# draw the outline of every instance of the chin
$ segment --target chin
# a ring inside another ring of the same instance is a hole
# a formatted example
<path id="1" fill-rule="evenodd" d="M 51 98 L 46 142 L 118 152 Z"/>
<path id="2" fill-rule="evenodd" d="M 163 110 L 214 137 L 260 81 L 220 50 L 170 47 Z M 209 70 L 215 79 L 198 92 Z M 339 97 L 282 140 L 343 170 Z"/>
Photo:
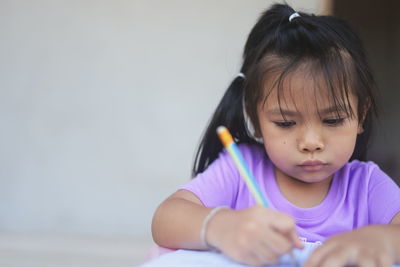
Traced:
<path id="1" fill-rule="evenodd" d="M 305 184 L 309 184 L 322 182 L 332 176 L 332 174 L 322 173 L 317 173 L 313 172 L 315 173 L 307 173 L 299 177 L 292 177 L 298 181 Z"/>

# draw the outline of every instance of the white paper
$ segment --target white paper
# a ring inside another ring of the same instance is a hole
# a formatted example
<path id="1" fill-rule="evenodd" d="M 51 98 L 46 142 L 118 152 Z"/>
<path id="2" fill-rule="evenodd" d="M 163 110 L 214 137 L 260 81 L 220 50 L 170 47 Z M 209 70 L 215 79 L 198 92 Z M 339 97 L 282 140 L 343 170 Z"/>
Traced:
<path id="1" fill-rule="evenodd" d="M 246 266 L 238 263 L 231 260 L 225 256 L 223 254 L 209 251 L 178 250 L 173 252 L 165 254 L 153 260 L 142 265 L 141 267 L 168 267 L 172 266 L 177 267 L 205 267 L 203 266 L 212 267 L 218 267 L 222 266 L 227 267 L 241 267 Z M 298 263 L 303 264 L 307 258 L 311 253 L 319 244 L 311 243 L 305 243 L 305 248 L 302 250 L 295 249 L 293 252 Z M 274 265 L 267 265 L 270 266 L 281 266 L 279 267 L 288 266 L 295 266 L 291 257 L 288 253 L 287 255 L 282 256 L 278 264 Z"/>
<path id="2" fill-rule="evenodd" d="M 224 254 L 208 251 L 179 250 L 165 254 L 140 266 L 143 267 L 222 267 L 220 266 L 229 267 L 242 267 L 247 266 L 235 262 L 223 255 Z M 315 248 L 321 244 L 305 242 L 303 250 L 294 249 L 293 251 L 296 259 L 300 265 L 304 264 L 307 259 Z M 290 253 L 282 256 L 278 264 L 272 265 L 265 265 L 271 267 L 291 267 L 296 266 L 293 262 Z M 400 265 L 395 265 L 392 267 L 400 267 Z"/>

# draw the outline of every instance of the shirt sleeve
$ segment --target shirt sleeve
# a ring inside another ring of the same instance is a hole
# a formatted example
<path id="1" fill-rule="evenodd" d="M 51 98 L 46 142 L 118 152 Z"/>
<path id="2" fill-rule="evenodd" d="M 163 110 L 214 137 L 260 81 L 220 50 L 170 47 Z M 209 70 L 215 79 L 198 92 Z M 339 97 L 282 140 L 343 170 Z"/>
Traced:
<path id="1" fill-rule="evenodd" d="M 369 209 L 369 218 L 370 224 L 389 224 L 395 215 L 400 212 L 400 189 L 392 179 L 377 166 L 375 165 L 371 171 L 371 175 L 369 185 L 368 203 Z"/>
<path id="2" fill-rule="evenodd" d="M 184 189 L 189 191 L 196 195 L 202 202 L 205 207 L 227 206 L 231 208 L 234 208 L 239 186 L 240 178 L 239 173 L 235 166 L 233 161 L 225 149 L 219 155 L 219 157 L 210 164 L 205 171 L 199 174 L 193 179 L 178 190 Z"/>

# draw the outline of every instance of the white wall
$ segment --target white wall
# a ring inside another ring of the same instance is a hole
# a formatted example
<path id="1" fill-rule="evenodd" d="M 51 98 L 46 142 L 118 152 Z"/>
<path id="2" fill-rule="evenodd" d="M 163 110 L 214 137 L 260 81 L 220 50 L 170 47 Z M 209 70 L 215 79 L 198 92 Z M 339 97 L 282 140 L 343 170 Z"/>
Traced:
<path id="1" fill-rule="evenodd" d="M 179 186 L 189 180 L 194 151 L 207 121 L 229 82 L 239 69 L 241 51 L 248 33 L 261 11 L 273 1 L 261 0 L 244 1 L 234 0 L 136 0 L 132 1 L 78 0 L 65 1 L 57 0 L 0 0 L 0 231 L 9 232 L 82 234 L 110 236 L 150 236 L 150 220 L 156 206 Z M 317 0 L 288 2 L 303 10 L 316 12 L 318 8 Z"/>

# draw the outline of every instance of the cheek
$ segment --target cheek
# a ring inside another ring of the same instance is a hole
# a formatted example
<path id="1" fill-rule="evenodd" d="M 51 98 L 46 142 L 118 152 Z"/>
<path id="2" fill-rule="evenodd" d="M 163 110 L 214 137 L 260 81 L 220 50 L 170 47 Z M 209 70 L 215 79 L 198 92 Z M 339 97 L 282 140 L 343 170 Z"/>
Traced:
<path id="1" fill-rule="evenodd" d="M 289 140 L 280 138 L 275 138 L 277 139 L 270 139 L 267 141 L 264 140 L 264 146 L 267 153 L 270 159 L 274 161 L 280 161 L 281 159 L 286 160 L 288 159 L 287 155 L 290 154 L 293 149 L 293 148 L 290 147 L 290 142 Z"/>
<path id="2" fill-rule="evenodd" d="M 343 158 L 350 158 L 354 150 L 356 142 L 357 136 L 357 131 L 350 130 L 340 135 L 336 135 L 332 140 L 331 148 L 335 151 L 336 156 Z"/>
<path id="3" fill-rule="evenodd" d="M 293 149 L 287 144 L 291 143 L 287 140 L 282 140 L 284 141 L 276 142 L 264 142 L 264 146 L 269 159 L 270 159 L 274 166 L 275 166 L 281 170 L 289 171 L 287 170 L 289 170 L 292 163 L 293 163 L 293 158 L 289 155 L 294 155 L 293 153 Z"/>
<path id="4" fill-rule="evenodd" d="M 265 126 L 265 127 L 261 129 L 263 138 L 264 140 L 264 146 L 266 150 L 266 151 L 270 158 L 277 157 L 284 157 L 284 156 L 288 150 L 292 149 L 294 149 L 290 147 L 293 142 L 291 136 L 287 134 L 284 134 L 283 132 L 276 129 L 271 125 L 268 125 L 268 127 Z M 267 123 L 264 124 L 267 125 Z"/>

